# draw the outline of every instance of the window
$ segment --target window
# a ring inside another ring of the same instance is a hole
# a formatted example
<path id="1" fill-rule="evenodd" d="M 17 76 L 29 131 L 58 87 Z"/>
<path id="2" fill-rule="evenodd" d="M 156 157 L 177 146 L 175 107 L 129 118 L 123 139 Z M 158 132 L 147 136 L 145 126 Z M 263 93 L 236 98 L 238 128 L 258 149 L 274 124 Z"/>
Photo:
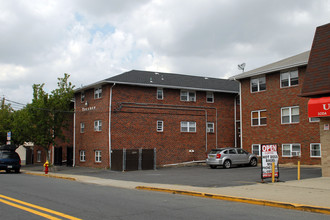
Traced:
<path id="1" fill-rule="evenodd" d="M 252 78 L 250 82 L 251 86 L 251 91 L 252 93 L 255 92 L 265 91 L 266 89 L 266 77 L 264 76 L 262 77 L 256 78 Z"/>
<path id="2" fill-rule="evenodd" d="M 83 91 L 81 94 L 81 102 L 84 102 L 85 100 L 85 93 Z"/>
<path id="3" fill-rule="evenodd" d="M 281 109 L 281 122 L 282 124 L 299 123 L 299 106 L 294 106 L 296 107 L 285 107 Z"/>
<path id="4" fill-rule="evenodd" d="M 85 125 L 82 121 L 80 124 L 80 133 L 84 133 Z"/>
<path id="5" fill-rule="evenodd" d="M 163 132 L 163 121 L 159 120 L 157 122 L 157 132 Z"/>
<path id="6" fill-rule="evenodd" d="M 96 120 L 98 121 L 94 121 L 94 131 L 101 131 L 102 129 L 102 121 L 100 120 Z"/>
<path id="7" fill-rule="evenodd" d="M 163 100 L 163 89 L 162 88 L 158 88 L 157 91 L 157 99 L 159 100 Z"/>
<path id="8" fill-rule="evenodd" d="M 320 122 L 320 118 L 314 117 L 310 118 L 309 117 L 309 122 Z"/>
<path id="9" fill-rule="evenodd" d="M 181 91 L 180 98 L 181 101 L 196 101 L 196 92 L 192 91 Z"/>
<path id="10" fill-rule="evenodd" d="M 267 123 L 266 110 L 258 110 L 256 111 L 252 111 L 251 114 L 251 125 L 254 126 L 258 126 L 267 125 Z"/>
<path id="11" fill-rule="evenodd" d="M 97 87 L 94 91 L 94 99 L 98 99 L 102 97 L 102 89 L 100 86 L 98 89 Z"/>
<path id="12" fill-rule="evenodd" d="M 252 153 L 258 156 L 261 156 L 261 145 L 259 144 L 253 144 L 252 147 Z"/>
<path id="13" fill-rule="evenodd" d="M 214 123 L 212 122 L 207 122 L 207 133 L 214 133 Z"/>
<path id="14" fill-rule="evenodd" d="M 100 163 L 101 161 L 101 151 L 100 150 L 96 150 L 95 153 L 95 162 Z"/>
<path id="15" fill-rule="evenodd" d="M 84 162 L 86 158 L 85 153 L 84 149 L 83 151 L 82 149 L 80 152 L 80 161 L 83 162 Z"/>
<path id="16" fill-rule="evenodd" d="M 41 162 L 41 150 L 38 150 L 37 153 L 37 162 Z"/>
<path id="17" fill-rule="evenodd" d="M 294 71 L 290 71 L 281 73 L 281 77 L 280 75 L 281 81 L 281 88 L 286 87 L 295 86 L 293 85 L 298 85 L 298 70 L 292 70 Z"/>
<path id="18" fill-rule="evenodd" d="M 190 122 L 182 121 L 181 124 L 181 132 L 196 132 L 196 122 Z"/>
<path id="19" fill-rule="evenodd" d="M 214 103 L 214 93 L 212 92 L 207 92 L 206 97 L 207 104 L 208 103 Z"/>
<path id="20" fill-rule="evenodd" d="M 300 148 L 300 144 L 283 144 L 282 147 L 282 156 L 285 157 L 300 156 L 301 152 Z"/>
<path id="21" fill-rule="evenodd" d="M 311 144 L 310 145 L 310 156 L 313 157 L 321 157 L 321 144 L 317 143 L 313 143 Z"/>

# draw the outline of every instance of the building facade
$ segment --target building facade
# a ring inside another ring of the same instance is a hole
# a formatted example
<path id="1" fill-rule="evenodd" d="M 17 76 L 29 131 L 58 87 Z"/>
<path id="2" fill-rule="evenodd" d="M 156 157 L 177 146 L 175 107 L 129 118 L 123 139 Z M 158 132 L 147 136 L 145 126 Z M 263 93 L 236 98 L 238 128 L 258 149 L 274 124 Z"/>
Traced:
<path id="1" fill-rule="evenodd" d="M 217 147 L 234 147 L 237 136 L 235 132 L 237 118 L 235 112 L 237 108 L 236 99 L 238 92 L 238 83 L 233 81 L 220 79 L 174 74 L 133 70 L 76 90 L 75 94 L 74 139 L 74 151 L 75 165 L 81 166 L 104 167 L 111 167 L 111 151 L 118 149 L 156 149 L 157 155 L 157 165 L 171 164 L 192 161 L 204 160 L 207 152 L 211 149 Z"/>
<path id="2" fill-rule="evenodd" d="M 303 83 L 305 79 L 306 69 L 310 52 L 308 51 L 279 61 L 232 77 L 240 82 L 241 106 L 241 143 L 243 148 L 260 156 L 262 144 L 278 144 L 279 163 L 292 163 L 296 164 L 298 160 L 303 164 L 320 164 L 321 160 L 321 150 L 319 124 L 319 118 L 308 118 L 308 100 L 299 96 Z"/>

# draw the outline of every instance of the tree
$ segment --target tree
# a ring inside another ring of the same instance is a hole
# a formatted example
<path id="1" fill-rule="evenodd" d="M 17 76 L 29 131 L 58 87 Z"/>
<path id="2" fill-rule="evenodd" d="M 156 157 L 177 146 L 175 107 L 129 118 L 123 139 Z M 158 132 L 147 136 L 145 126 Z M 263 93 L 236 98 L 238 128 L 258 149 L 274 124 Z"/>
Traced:
<path id="1" fill-rule="evenodd" d="M 10 131 L 11 131 L 13 114 L 14 110 L 11 108 L 10 104 L 6 105 L 5 103 L 5 99 L 4 98 L 1 100 L 0 107 L 0 145 L 2 145 L 6 144 L 7 136 L 7 132 Z"/>
<path id="2" fill-rule="evenodd" d="M 71 104 L 74 92 L 73 91 L 74 86 L 68 81 L 69 75 L 65 73 L 63 78 L 58 78 L 58 88 L 54 90 L 49 94 L 44 91 L 44 84 L 33 84 L 33 96 L 32 103 L 27 105 L 24 109 L 20 110 L 15 116 L 14 122 L 15 128 L 13 129 L 15 132 L 14 139 L 19 143 L 26 141 L 30 141 L 34 143 L 34 145 L 42 147 L 45 151 L 48 159 L 49 154 L 47 153 L 51 146 L 56 146 L 56 140 L 61 139 L 65 141 L 65 137 L 62 130 L 68 126 L 67 122 L 68 117 L 72 117 L 73 109 Z"/>

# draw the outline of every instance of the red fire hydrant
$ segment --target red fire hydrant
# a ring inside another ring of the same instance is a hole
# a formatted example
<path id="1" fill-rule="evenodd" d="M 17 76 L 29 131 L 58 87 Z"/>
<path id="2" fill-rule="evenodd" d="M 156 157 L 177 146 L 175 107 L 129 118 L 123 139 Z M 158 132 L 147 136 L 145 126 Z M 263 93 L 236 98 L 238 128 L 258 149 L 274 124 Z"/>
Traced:
<path id="1" fill-rule="evenodd" d="M 48 159 L 44 164 L 45 170 L 44 168 L 45 174 L 48 174 L 48 170 L 49 164 Z"/>

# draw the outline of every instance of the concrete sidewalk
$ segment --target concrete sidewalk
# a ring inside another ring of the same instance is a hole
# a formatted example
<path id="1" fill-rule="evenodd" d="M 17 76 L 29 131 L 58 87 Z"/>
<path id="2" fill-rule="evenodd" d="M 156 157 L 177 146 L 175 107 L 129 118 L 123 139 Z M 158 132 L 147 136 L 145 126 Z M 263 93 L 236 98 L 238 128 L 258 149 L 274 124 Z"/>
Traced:
<path id="1" fill-rule="evenodd" d="M 225 200 L 255 204 L 286 208 L 307 211 L 330 214 L 330 178 L 324 177 L 282 182 L 270 183 L 258 183 L 249 185 L 226 187 L 199 187 L 183 185 L 169 184 L 151 183 L 128 181 L 109 179 L 84 175 L 75 174 L 73 173 L 67 174 L 59 172 L 53 173 L 46 175 L 42 172 L 35 169 L 29 169 L 25 167 L 21 169 L 23 173 L 34 175 L 38 175 L 73 180 L 80 182 L 105 186 L 117 187 L 131 189 L 149 190 L 179 194 Z"/>

